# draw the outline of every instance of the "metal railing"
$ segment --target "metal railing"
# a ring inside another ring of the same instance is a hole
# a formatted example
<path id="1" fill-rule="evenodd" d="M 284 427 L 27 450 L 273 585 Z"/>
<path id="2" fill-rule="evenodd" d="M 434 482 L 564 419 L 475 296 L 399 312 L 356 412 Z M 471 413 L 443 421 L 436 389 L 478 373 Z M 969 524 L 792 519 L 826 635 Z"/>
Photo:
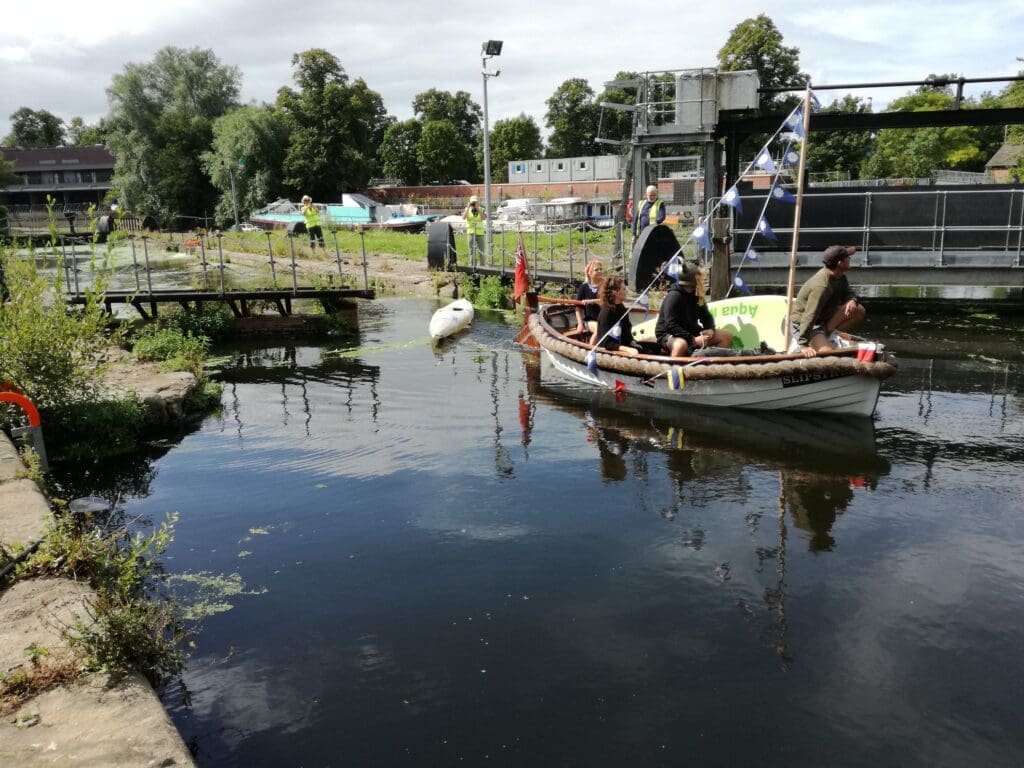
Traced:
<path id="1" fill-rule="evenodd" d="M 881 191 L 820 193 L 804 197 L 804 215 L 800 230 L 801 242 L 814 241 L 816 235 L 835 235 L 834 239 L 856 246 L 863 255 L 865 265 L 870 265 L 871 251 L 929 251 L 937 254 L 937 266 L 945 266 L 944 257 L 948 251 L 993 251 L 1015 254 L 1017 266 L 1024 266 L 1024 189 L 975 190 L 955 189 L 930 189 L 910 192 Z M 777 225 L 768 217 L 780 242 L 771 249 L 788 247 L 785 241 L 792 236 L 792 228 Z M 744 208 L 755 212 L 760 211 L 766 195 L 743 195 Z M 734 241 L 745 246 L 754 232 L 753 228 L 733 226 Z M 836 219 L 823 226 L 821 211 L 826 207 Z M 709 201 L 709 211 L 719 202 L 717 198 Z M 724 206 L 719 211 L 732 211 Z"/>

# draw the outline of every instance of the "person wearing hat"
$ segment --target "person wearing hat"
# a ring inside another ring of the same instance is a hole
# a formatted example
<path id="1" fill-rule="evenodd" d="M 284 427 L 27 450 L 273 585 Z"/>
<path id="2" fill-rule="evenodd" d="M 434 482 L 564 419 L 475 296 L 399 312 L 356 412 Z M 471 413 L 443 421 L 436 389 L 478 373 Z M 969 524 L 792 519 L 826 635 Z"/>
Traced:
<path id="1" fill-rule="evenodd" d="M 484 221 L 486 215 L 480 207 L 477 196 L 473 195 L 469 199 L 468 204 L 463 214 L 467 227 L 467 235 L 471 265 L 478 263 L 483 264 L 486 253 L 486 243 Z"/>
<path id="2" fill-rule="evenodd" d="M 732 334 L 727 331 L 716 329 L 714 319 L 706 304 L 706 299 L 697 295 L 697 281 L 704 279 L 698 266 L 684 262 L 677 275 L 670 274 L 674 281 L 661 304 L 655 329 L 655 335 L 659 344 L 673 357 L 684 357 L 696 350 L 715 346 L 728 348 L 732 341 Z"/>
<path id="3" fill-rule="evenodd" d="M 320 214 L 309 195 L 304 195 L 301 200 L 302 204 L 302 214 L 304 218 L 307 232 L 309 236 L 311 249 L 315 251 L 316 243 L 319 241 L 321 248 L 326 250 Z"/>
<path id="4" fill-rule="evenodd" d="M 654 185 L 650 185 L 646 188 L 645 197 L 636 207 L 636 215 L 633 222 L 633 233 L 636 237 L 645 227 L 663 223 L 666 215 L 666 210 L 663 202 L 658 196 L 658 188 Z"/>
<path id="5" fill-rule="evenodd" d="M 860 324 L 866 318 L 866 312 L 851 288 L 846 275 L 850 267 L 850 257 L 856 251 L 856 247 L 833 245 L 825 249 L 822 256 L 823 267 L 803 284 L 793 302 L 790 317 L 793 337 L 797 342 L 804 357 L 813 358 L 821 351 L 831 349 L 830 335 L 836 330 L 847 330 Z"/>

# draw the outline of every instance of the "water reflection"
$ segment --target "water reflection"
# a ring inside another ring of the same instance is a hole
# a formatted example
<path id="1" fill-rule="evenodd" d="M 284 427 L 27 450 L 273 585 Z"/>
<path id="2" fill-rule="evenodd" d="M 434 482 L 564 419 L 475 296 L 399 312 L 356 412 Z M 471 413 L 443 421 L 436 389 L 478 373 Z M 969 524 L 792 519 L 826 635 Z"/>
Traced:
<path id="1" fill-rule="evenodd" d="M 830 525 L 851 500 L 854 488 L 876 488 L 879 478 L 888 473 L 890 462 L 878 454 L 874 424 L 870 419 L 806 418 L 784 414 L 688 408 L 672 409 L 633 398 L 621 403 L 612 393 L 593 392 L 568 385 L 545 384 L 532 390 L 538 402 L 579 415 L 585 440 L 597 446 L 601 476 L 608 482 L 622 482 L 630 475 L 646 476 L 648 453 L 664 453 L 666 469 L 677 490 L 677 502 L 687 481 L 713 479 L 725 497 L 743 490 L 743 469 L 750 468 L 778 470 L 782 494 L 797 527 L 816 535 L 818 544 L 824 544 Z M 678 509 L 666 509 L 662 516 L 673 519 Z"/>

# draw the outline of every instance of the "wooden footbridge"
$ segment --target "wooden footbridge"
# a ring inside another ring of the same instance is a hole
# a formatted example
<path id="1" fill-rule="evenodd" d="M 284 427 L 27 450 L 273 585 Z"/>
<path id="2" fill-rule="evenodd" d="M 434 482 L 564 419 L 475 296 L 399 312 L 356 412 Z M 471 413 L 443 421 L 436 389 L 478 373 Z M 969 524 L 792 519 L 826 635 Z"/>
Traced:
<path id="1" fill-rule="evenodd" d="M 226 290 L 222 291 L 172 289 L 138 291 L 106 291 L 101 299 L 108 312 L 113 313 L 113 306 L 117 304 L 131 306 L 146 320 L 158 317 L 160 304 L 176 304 L 185 309 L 195 308 L 201 309 L 204 304 L 223 304 L 229 307 L 235 317 L 247 317 L 252 315 L 254 308 L 262 309 L 267 306 L 273 306 L 282 317 L 293 314 L 293 302 L 301 300 L 318 301 L 325 312 L 332 313 L 351 305 L 352 299 L 375 299 L 374 289 L 314 288 L 301 287 L 293 289 Z M 84 304 L 88 298 L 82 294 L 68 296 L 68 302 L 74 304 Z"/>

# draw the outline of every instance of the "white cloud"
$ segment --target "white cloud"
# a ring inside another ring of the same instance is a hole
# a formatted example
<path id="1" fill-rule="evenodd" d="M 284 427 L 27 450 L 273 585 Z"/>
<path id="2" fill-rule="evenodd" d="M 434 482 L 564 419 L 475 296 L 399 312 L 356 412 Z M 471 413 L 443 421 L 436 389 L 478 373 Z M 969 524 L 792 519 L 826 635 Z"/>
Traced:
<path id="1" fill-rule="evenodd" d="M 396 0 L 354 21 L 328 0 L 311 0 L 299 8 L 265 0 L 154 0 L 136 8 L 103 9 L 65 0 L 45 4 L 9 4 L 0 36 L 0 137 L 9 131 L 8 116 L 21 106 L 48 110 L 67 120 L 79 114 L 92 123 L 107 112 L 105 89 L 127 63 L 149 61 L 165 45 L 211 48 L 223 64 L 238 66 L 243 75 L 242 100 L 272 101 L 280 87 L 292 84 L 291 55 L 312 47 L 322 47 L 337 55 L 350 77 L 361 77 L 382 96 L 389 112 L 402 120 L 410 116 L 412 97 L 428 88 L 467 91 L 481 103 L 480 44 L 488 38 L 504 39 L 504 51 L 491 65 L 502 74 L 488 83 L 490 122 L 526 113 L 543 126 L 546 99 L 568 77 L 585 77 L 596 92 L 619 70 L 654 71 L 715 65 L 718 51 L 736 24 L 765 11 L 762 4 L 747 0 L 731 3 L 727 15 L 720 7 L 663 8 L 655 34 L 648 25 L 629 22 L 634 11 L 605 0 L 594 0 L 583 15 L 578 7 L 528 0 L 492 8 L 462 0 L 439 6 L 411 0 Z M 799 47 L 801 65 L 817 84 L 921 79 L 930 73 L 957 72 L 969 77 L 1013 75 L 1021 67 L 1012 44 L 1024 34 L 1024 7 L 1016 0 L 976 2 L 808 2 L 801 0 L 768 12 L 789 46 Z M 911 89 L 897 87 L 875 95 L 875 108 Z"/>

